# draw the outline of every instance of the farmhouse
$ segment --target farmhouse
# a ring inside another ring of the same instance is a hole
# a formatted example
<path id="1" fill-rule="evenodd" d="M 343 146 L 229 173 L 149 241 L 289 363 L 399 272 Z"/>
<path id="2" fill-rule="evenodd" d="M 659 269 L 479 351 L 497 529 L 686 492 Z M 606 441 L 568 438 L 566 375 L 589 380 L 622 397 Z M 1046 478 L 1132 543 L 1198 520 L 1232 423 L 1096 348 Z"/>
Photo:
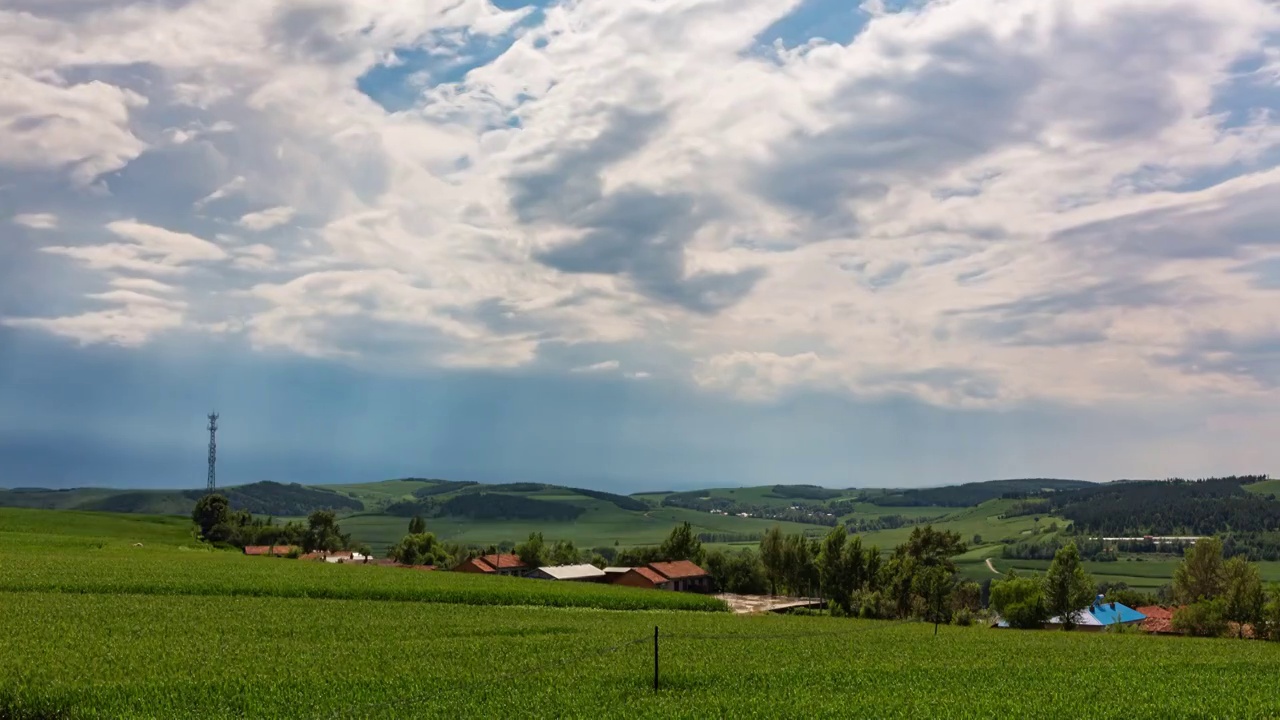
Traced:
<path id="1" fill-rule="evenodd" d="M 634 587 L 668 590 L 673 589 L 671 582 L 663 576 L 647 567 L 636 567 L 629 570 L 613 579 L 612 584 Z"/>
<path id="2" fill-rule="evenodd" d="M 1109 627 L 1119 625 L 1137 625 L 1146 620 L 1146 615 L 1121 603 L 1115 602 L 1103 603 L 1103 595 L 1098 595 L 1092 605 L 1087 609 L 1080 612 L 1075 620 L 1075 625 L 1082 630 L 1100 631 Z M 1046 624 L 1046 628 L 1060 627 L 1063 623 L 1062 617 L 1053 617 Z"/>
<path id="3" fill-rule="evenodd" d="M 613 584 L 678 591 L 711 592 L 711 578 L 706 571 L 691 561 L 676 561 L 674 562 L 655 562 L 643 567 L 634 568 L 613 578 Z"/>
<path id="4" fill-rule="evenodd" d="M 555 580 L 587 582 L 605 582 L 608 577 L 604 571 L 589 564 L 575 564 L 571 565 L 550 566 L 537 568 L 526 574 L 528 578 Z"/>
<path id="5" fill-rule="evenodd" d="M 491 554 L 467 560 L 454 567 L 454 571 L 461 572 L 483 574 L 494 574 L 506 576 L 523 576 L 528 569 L 518 556 L 511 554 Z"/>
<path id="6" fill-rule="evenodd" d="M 244 546 L 244 554 L 254 556 L 273 556 L 282 557 L 299 550 L 298 546 L 290 545 L 274 545 L 270 546 Z"/>

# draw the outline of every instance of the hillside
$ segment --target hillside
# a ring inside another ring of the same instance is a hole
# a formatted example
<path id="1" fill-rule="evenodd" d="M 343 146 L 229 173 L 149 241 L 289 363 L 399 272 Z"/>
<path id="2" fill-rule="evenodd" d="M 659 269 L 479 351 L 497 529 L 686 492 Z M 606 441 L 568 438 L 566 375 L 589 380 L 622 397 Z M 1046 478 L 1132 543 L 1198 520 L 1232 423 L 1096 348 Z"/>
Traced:
<path id="1" fill-rule="evenodd" d="M 115 490 L 103 488 L 77 488 L 58 490 L 38 488 L 23 488 L 11 490 L 0 490 L 0 507 L 13 507 L 54 510 L 73 510 L 127 513 L 185 515 L 189 514 L 193 505 L 203 494 L 203 490 Z M 318 509 L 350 512 L 364 510 L 364 504 L 353 496 L 324 488 L 265 481 L 219 489 L 228 499 L 233 509 L 243 509 L 258 515 L 285 516 L 304 515 Z"/>
<path id="2" fill-rule="evenodd" d="M 867 498 L 868 502 L 878 505 L 896 507 L 923 506 L 967 507 L 978 505 L 989 500 L 1055 491 L 1062 491 L 1093 487 L 1096 483 L 1074 480 L 1050 479 L 1010 479 L 971 483 L 933 488 L 893 490 Z"/>

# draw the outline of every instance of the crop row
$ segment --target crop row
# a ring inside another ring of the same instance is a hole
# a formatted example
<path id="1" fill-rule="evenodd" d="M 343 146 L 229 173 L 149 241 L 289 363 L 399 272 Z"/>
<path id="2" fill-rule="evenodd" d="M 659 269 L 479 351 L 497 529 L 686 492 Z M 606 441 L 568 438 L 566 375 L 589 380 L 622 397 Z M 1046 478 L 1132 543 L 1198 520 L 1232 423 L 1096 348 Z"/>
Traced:
<path id="1" fill-rule="evenodd" d="M 946 628 L 935 638 L 931 626 L 809 617 L 744 617 L 703 613 L 611 613 L 602 611 L 269 598 L 0 593 L 6 611 L 5 652 L 0 655 L 0 717 L 239 717 L 820 717 L 1276 717 L 1280 699 L 1268 682 L 1280 657 L 1273 644 L 1136 636 Z M 661 627 L 661 688 L 652 690 L 653 626 Z"/>
<path id="2" fill-rule="evenodd" d="M 705 596 L 581 583 L 565 583 L 359 565 L 342 565 L 278 558 L 247 557 L 229 552 L 141 548 L 42 553 L 37 551 L 14 553 L 0 549 L 0 590 L 112 594 L 242 596 L 383 600 L 480 605 L 517 605 L 598 608 L 616 610 L 677 610 L 724 611 L 726 606 L 717 599 Z"/>

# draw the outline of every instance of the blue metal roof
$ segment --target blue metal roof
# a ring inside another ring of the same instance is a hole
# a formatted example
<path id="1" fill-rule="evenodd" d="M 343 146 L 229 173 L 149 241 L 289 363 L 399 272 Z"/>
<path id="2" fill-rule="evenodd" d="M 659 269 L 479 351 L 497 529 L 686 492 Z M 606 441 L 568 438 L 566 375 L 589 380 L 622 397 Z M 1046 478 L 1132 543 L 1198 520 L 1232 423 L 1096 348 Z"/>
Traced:
<path id="1" fill-rule="evenodd" d="M 1087 611 L 1103 625 L 1121 624 L 1145 620 L 1145 615 L 1121 603 L 1115 602 L 1100 603 L 1096 602 Z"/>

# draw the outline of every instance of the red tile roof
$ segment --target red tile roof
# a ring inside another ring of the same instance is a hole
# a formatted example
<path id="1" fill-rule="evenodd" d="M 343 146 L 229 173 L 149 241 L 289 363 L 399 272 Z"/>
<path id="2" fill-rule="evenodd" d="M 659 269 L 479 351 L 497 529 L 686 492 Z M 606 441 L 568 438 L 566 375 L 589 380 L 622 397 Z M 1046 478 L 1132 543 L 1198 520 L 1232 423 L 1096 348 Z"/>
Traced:
<path id="1" fill-rule="evenodd" d="M 675 561 L 673 562 L 657 562 L 648 564 L 649 568 L 672 580 L 701 577 L 709 575 L 706 571 L 691 561 Z"/>
<path id="2" fill-rule="evenodd" d="M 631 570 L 637 573 L 657 586 L 668 582 L 667 578 L 652 570 L 647 567 L 638 567 Z"/>
<path id="3" fill-rule="evenodd" d="M 500 569 L 524 569 L 527 567 L 516 554 L 501 554 L 495 555 L 491 554 L 482 556 L 480 559 L 491 568 Z"/>
<path id="4" fill-rule="evenodd" d="M 244 554 L 249 555 L 267 555 L 271 554 L 279 556 L 286 555 L 299 548 L 291 545 L 277 545 L 275 546 L 246 546 L 244 549 Z"/>
<path id="5" fill-rule="evenodd" d="M 1147 632 L 1158 633 L 1178 633 L 1172 626 L 1172 617 L 1177 608 L 1169 608 L 1158 606 L 1144 606 L 1135 609 L 1147 617 L 1141 624 L 1141 629 Z"/>

